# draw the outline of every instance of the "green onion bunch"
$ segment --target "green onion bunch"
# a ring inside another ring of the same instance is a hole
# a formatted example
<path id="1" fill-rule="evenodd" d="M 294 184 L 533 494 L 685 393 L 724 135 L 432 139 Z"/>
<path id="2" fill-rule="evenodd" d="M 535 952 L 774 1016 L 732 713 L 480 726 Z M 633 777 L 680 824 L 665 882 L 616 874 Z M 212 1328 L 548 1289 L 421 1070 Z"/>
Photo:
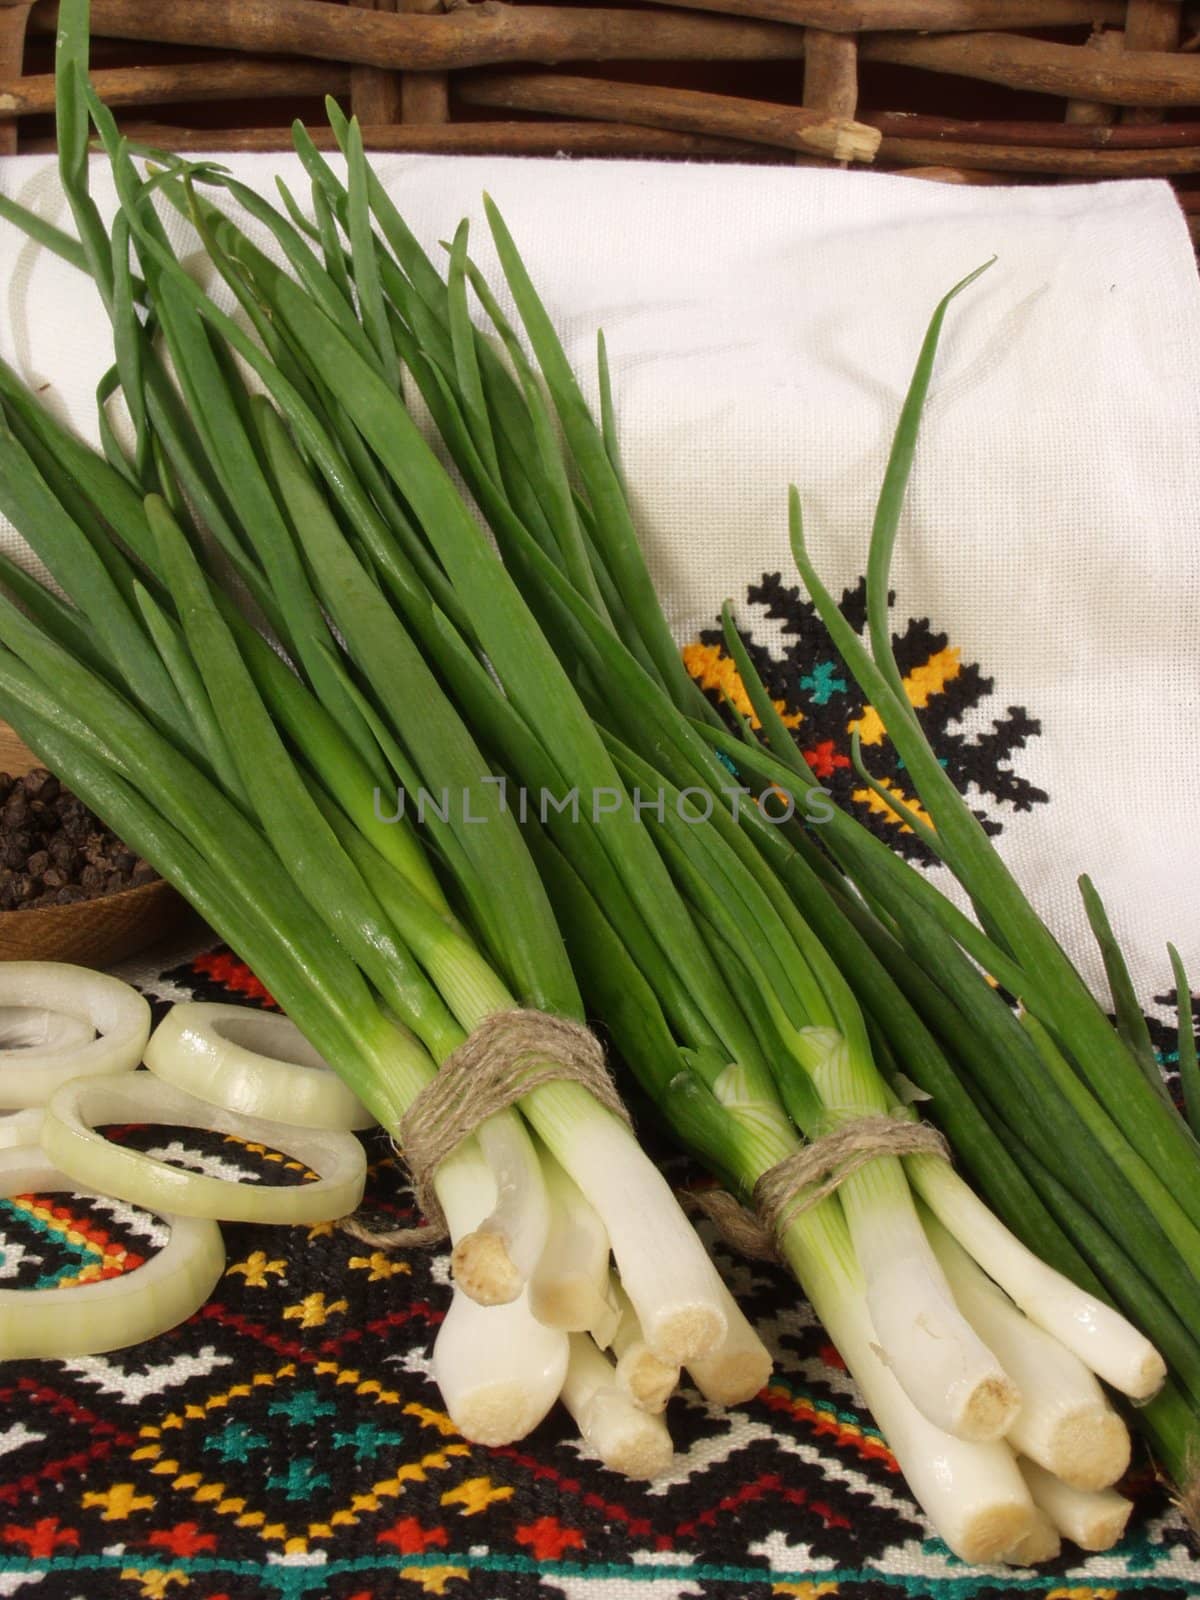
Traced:
<path id="1" fill-rule="evenodd" d="M 4 213 L 92 276 L 112 322 L 115 363 L 101 387 L 102 455 L 58 426 L 9 371 L 0 372 L 0 502 L 68 598 L 64 602 L 6 563 L 0 618 L 0 707 L 36 751 L 203 911 L 384 1126 L 394 1128 L 437 1068 L 488 1017 L 518 1005 L 576 1021 L 600 1019 L 659 1120 L 742 1200 L 810 1143 L 842 1131 L 905 1125 L 928 1103 L 983 1198 L 939 1155 L 887 1153 L 843 1171 L 835 1194 L 786 1194 L 773 1220 L 779 1248 L 850 1365 L 914 1492 L 951 1548 L 968 1559 L 1044 1560 L 1067 1536 L 1112 1542 L 1128 1514 L 1110 1488 L 1128 1461 L 1128 1431 L 1096 1377 L 1134 1402 L 1175 1482 L 1184 1482 L 1200 1391 L 1190 1294 L 1200 1310 L 1200 1205 L 1193 1135 L 1162 1090 L 1123 967 L 1092 890 L 1088 899 L 1119 998 L 1115 1031 L 1016 887 L 928 747 L 890 654 L 888 564 L 942 322 L 961 282 L 936 310 L 901 418 L 870 545 L 868 649 L 840 615 L 809 562 L 793 493 L 792 547 L 809 593 L 904 760 L 933 825 L 922 833 L 971 895 L 973 922 L 844 812 L 809 806 L 814 781 L 727 618 L 727 642 L 756 712 L 732 734 L 686 673 L 649 578 L 629 509 L 602 341 L 599 421 L 593 417 L 503 220 L 489 200 L 487 218 L 525 337 L 508 321 L 458 229 L 440 267 L 424 252 L 365 159 L 359 128 L 329 106 L 345 178 L 295 129 L 310 194 L 272 205 L 217 166 L 130 148 L 86 81 L 87 5 L 63 0 L 58 50 L 60 166 L 78 237 L 65 236 L 6 202 Z M 434 1358 L 451 1416 L 475 1438 L 500 1441 L 528 1430 L 560 1393 L 592 1448 L 620 1470 L 652 1476 L 670 1456 L 659 1412 L 684 1363 L 706 1396 L 735 1404 L 763 1382 L 765 1354 L 626 1126 L 573 1084 L 540 1082 L 441 1163 L 435 1187 L 454 1240 L 455 1294 Z M 160 204 L 185 214 L 243 316 L 227 316 L 183 268 L 161 223 Z M 111 160 L 120 209 L 108 230 L 86 187 L 91 128 Z M 475 515 L 411 415 L 416 393 L 478 511 Z M 103 411 L 119 392 L 133 426 L 127 451 Z M 763 816 L 773 794 L 795 810 L 784 826 Z M 379 795 L 403 796 L 406 817 L 381 817 Z M 265 229 L 286 267 L 254 242 Z M 1181 1046 L 1193 1106 L 1196 1068 Z"/>
<path id="2" fill-rule="evenodd" d="M 67 596 L 65 602 L 6 567 L 15 603 L 0 605 L 0 681 L 11 722 L 157 865 L 252 965 L 297 1025 L 384 1126 L 394 1129 L 440 1065 L 486 1017 L 519 1005 L 583 1023 L 583 1006 L 550 904 L 517 823 L 487 780 L 487 764 L 390 595 L 404 589 L 436 631 L 442 612 L 395 532 L 418 514 L 439 525 L 480 583 L 479 531 L 408 415 L 393 467 L 412 509 L 405 508 L 348 416 L 258 316 L 275 359 L 200 295 L 172 252 L 152 203 L 156 187 L 187 203 L 187 186 L 142 182 L 85 79 L 86 7 L 64 9 L 58 60 L 61 170 L 79 234 L 65 249 L 90 270 L 113 322 L 116 364 L 101 393 L 120 390 L 133 408 L 135 443 L 127 458 L 106 427 L 102 456 L 70 437 L 5 373 L 0 500 Z M 730 1299 L 670 1188 L 624 1124 L 575 1082 L 546 1082 L 535 1060 L 519 1108 L 492 1115 L 438 1167 L 433 1184 L 454 1243 L 456 1294 L 434 1356 L 449 1411 L 471 1438 L 502 1443 L 527 1433 L 555 1400 L 570 1370 L 570 1335 L 614 1322 L 609 1249 L 641 1331 L 665 1361 L 710 1357 L 731 1330 Z M 462 796 L 461 808 L 424 832 L 378 820 L 373 796 L 396 785 Z M 109 144 L 125 205 L 109 235 L 86 188 L 89 114 Z M 547 1281 L 542 1258 L 570 1221 L 596 1241 L 583 1282 Z M 234 354 L 254 364 L 282 407 L 248 392 Z M 45 1141 L 70 1172 L 71 1149 L 52 1106 Z M 549 1325 L 533 1316 L 532 1294 L 555 1309 Z M 260 614 L 264 633 L 245 620 L 234 595 Z M 318 463 L 339 488 L 327 496 Z"/>

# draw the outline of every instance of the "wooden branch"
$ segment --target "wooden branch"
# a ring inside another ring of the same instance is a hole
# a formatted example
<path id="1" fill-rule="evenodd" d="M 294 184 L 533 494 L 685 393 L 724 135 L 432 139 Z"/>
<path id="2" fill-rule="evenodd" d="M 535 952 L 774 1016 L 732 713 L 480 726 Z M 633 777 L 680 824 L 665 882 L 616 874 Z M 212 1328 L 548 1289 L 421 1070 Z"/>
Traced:
<path id="1" fill-rule="evenodd" d="M 1015 35 L 982 33 L 913 39 L 896 33 L 864 37 L 859 45 L 861 58 L 914 66 L 1023 89 L 1071 97 L 1101 99 L 1123 105 L 1186 106 L 1200 104 L 1200 57 L 1176 52 L 1124 52 L 1110 64 L 1096 61 L 1096 53 L 1085 48 Z"/>
<path id="2" fill-rule="evenodd" d="M 1128 0 L 1124 36 L 1125 48 L 1132 51 L 1174 51 L 1179 47 L 1182 21 L 1180 0 Z M 1123 112 L 1121 121 L 1138 125 L 1161 122 L 1163 114 L 1157 107 L 1131 107 Z"/>
<path id="3" fill-rule="evenodd" d="M 1200 144 L 1182 148 L 1082 150 L 1029 146 L 988 145 L 885 137 L 880 144 L 879 161 L 907 166 L 939 163 L 971 170 L 1065 176 L 1087 179 L 1170 176 L 1200 172 Z"/>
<path id="4" fill-rule="evenodd" d="M 1177 48 L 1180 40 L 1182 17 L 1180 0 L 1127 0 L 1124 32 L 1126 48 L 1132 50 L 1169 51 Z"/>
<path id="5" fill-rule="evenodd" d="M 952 32 L 1011 27 L 1087 26 L 1104 23 L 1121 24 L 1125 13 L 1125 0 L 657 0 L 664 4 L 682 4 L 695 9 L 762 18 L 839 32 L 860 32 L 876 30 L 915 30 L 925 32 Z"/>
<path id="6" fill-rule="evenodd" d="M 1111 149 L 1178 147 L 1200 144 L 1200 121 L 1182 121 L 1150 127 L 1070 125 L 1054 122 L 997 121 L 973 122 L 944 117 L 907 113 L 864 114 L 862 119 L 885 136 L 966 143 L 1031 145 L 1075 149 Z"/>
<path id="7" fill-rule="evenodd" d="M 344 93 L 349 85 L 349 73 L 334 64 L 232 58 L 220 61 L 199 61 L 177 64 L 96 69 L 90 77 L 101 99 L 111 107 L 225 100 L 273 99 Z M 18 76 L 0 78 L 0 112 L 21 115 L 44 114 L 54 111 L 55 87 L 53 74 L 24 77 Z"/>
<path id="8" fill-rule="evenodd" d="M 880 135 L 863 124 L 799 108 L 689 90 L 622 83 L 550 73 L 478 73 L 456 79 L 456 93 L 467 104 L 642 124 L 696 133 L 724 135 L 838 160 L 872 160 Z"/>
<path id="9" fill-rule="evenodd" d="M 0 15 L 0 77 L 18 76 L 22 70 L 25 38 L 30 11 L 29 2 L 5 5 Z M 18 146 L 17 123 L 15 117 L 4 117 L 0 124 L 0 155 L 16 153 Z"/>
<path id="10" fill-rule="evenodd" d="M 365 147 L 380 151 L 479 154 L 615 156 L 768 162 L 789 159 L 783 154 L 746 141 L 626 124 L 529 120 L 518 122 L 483 121 L 439 124 L 395 124 L 363 128 Z M 122 124 L 122 132 L 132 139 L 167 149 L 210 152 L 291 150 L 290 130 L 286 127 L 241 129 L 185 129 L 163 124 L 136 121 Z M 337 149 L 330 128 L 316 127 L 309 132 L 320 149 Z M 30 140 L 26 146 L 30 153 L 52 152 L 56 147 L 53 139 Z"/>
<path id="11" fill-rule="evenodd" d="M 857 58 L 857 41 L 854 35 L 809 28 L 805 34 L 805 50 L 803 104 L 808 109 L 839 117 L 853 118 L 856 112 L 858 93 Z"/>
<path id="12" fill-rule="evenodd" d="M 399 120 L 406 123 L 437 123 L 450 121 L 448 76 L 444 73 L 406 73 L 401 76 L 400 107 Z M 439 13 L 445 9 L 441 0 L 400 0 L 400 9 L 405 12 L 422 13 Z"/>
<path id="13" fill-rule="evenodd" d="M 652 23 L 643 12 L 554 6 L 512 6 L 486 0 L 439 15 L 391 14 L 309 0 L 92 0 L 92 35 L 260 53 L 278 53 L 281 48 L 305 56 L 408 71 L 435 71 L 505 63 L 624 60 L 745 60 L 798 59 L 804 51 L 800 31 L 768 22 L 699 16 L 685 11 L 655 12 Z M 40 30 L 56 26 L 57 0 L 38 0 L 33 14 Z"/>
<path id="14" fill-rule="evenodd" d="M 350 110 L 363 127 L 375 124 L 391 124 L 401 120 L 401 93 L 399 76 L 394 72 L 376 67 L 359 65 L 352 68 L 350 75 Z M 398 0 L 348 0 L 351 5 L 364 9 L 395 13 Z"/>
<path id="15" fill-rule="evenodd" d="M 1070 125 L 1103 126 L 1114 124 L 1117 117 L 1116 107 L 1101 100 L 1072 98 L 1067 103 L 1064 120 Z M 1124 35 L 1120 29 L 1106 29 L 1092 34 L 1087 41 L 1087 48 L 1103 52 L 1110 57 L 1124 48 Z"/>

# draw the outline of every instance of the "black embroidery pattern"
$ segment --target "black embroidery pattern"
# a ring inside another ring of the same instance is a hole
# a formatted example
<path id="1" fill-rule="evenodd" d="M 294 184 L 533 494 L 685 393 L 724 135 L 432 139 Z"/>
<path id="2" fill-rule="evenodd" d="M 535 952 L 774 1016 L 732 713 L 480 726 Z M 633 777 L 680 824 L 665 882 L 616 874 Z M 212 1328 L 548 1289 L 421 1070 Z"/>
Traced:
<path id="1" fill-rule="evenodd" d="M 900 760 L 887 736 L 871 738 L 873 716 L 813 604 L 776 572 L 747 589 L 747 602 L 764 608 L 767 619 L 780 622 L 786 643 L 777 656 L 746 632 L 741 635 L 767 689 L 790 721 L 795 717 L 794 736 L 814 772 L 838 802 L 854 810 L 879 835 L 912 860 L 929 861 L 932 855 L 921 839 L 866 788 L 850 761 L 850 729 L 862 723 L 863 753 L 869 772 L 911 802 L 914 797 Z M 908 682 L 923 726 L 945 769 L 960 791 L 986 802 L 973 808 L 988 834 L 998 835 L 1004 826 L 996 807 L 1018 812 L 1048 801 L 1049 795 L 1013 770 L 1012 756 L 1040 732 L 1040 723 L 1022 707 L 1012 706 L 985 731 L 957 732 L 955 724 L 994 691 L 994 681 L 975 664 L 963 662 L 945 633 L 935 631 L 928 619 L 910 619 L 893 638 L 898 667 Z M 726 709 L 720 685 L 728 689 L 732 664 L 725 655 L 721 629 L 702 631 L 699 643 L 684 650 L 689 669 L 719 708 Z M 856 630 L 866 628 L 866 582 L 864 577 L 842 595 L 841 608 Z"/>

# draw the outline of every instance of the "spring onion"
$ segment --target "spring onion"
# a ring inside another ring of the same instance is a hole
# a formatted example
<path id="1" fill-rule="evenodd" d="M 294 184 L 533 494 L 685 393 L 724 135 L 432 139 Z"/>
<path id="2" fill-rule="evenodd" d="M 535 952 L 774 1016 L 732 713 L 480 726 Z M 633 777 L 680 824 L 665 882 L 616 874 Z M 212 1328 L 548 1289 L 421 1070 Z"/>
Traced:
<path id="1" fill-rule="evenodd" d="M 944 1227 L 1029 1318 L 1032 1323 L 1048 1333 L 1111 1386 L 1138 1403 L 1146 1403 L 1162 1388 L 1167 1366 L 1151 1342 L 1104 1301 L 1082 1289 L 1038 1259 L 979 1200 L 946 1164 L 920 1155 L 908 1160 L 917 1188 Z"/>
<path id="2" fill-rule="evenodd" d="M 543 1152 L 543 1169 L 550 1208 L 550 1219 L 545 1246 L 529 1282 L 530 1309 L 541 1323 L 570 1332 L 591 1332 L 604 1349 L 610 1344 L 619 1313 L 609 1296 L 609 1241 L 599 1217 L 557 1162 Z"/>
<path id="3" fill-rule="evenodd" d="M 726 1306 L 728 1331 L 720 1346 L 707 1356 L 688 1363 L 688 1374 L 706 1400 L 720 1406 L 734 1406 L 744 1404 L 760 1392 L 769 1380 L 773 1364 L 771 1354 L 730 1293 Z"/>
<path id="4" fill-rule="evenodd" d="M 1088 1492 L 1066 1485 L 1033 1461 L 1021 1460 L 1019 1465 L 1036 1505 L 1049 1518 L 1060 1533 L 1086 1551 L 1104 1551 L 1119 1543 L 1133 1508 L 1132 1502 L 1112 1489 Z"/>
<path id="5" fill-rule="evenodd" d="M 1003 1555 L 1002 1559 L 1005 1564 L 1017 1566 L 1030 1566 L 1057 1560 L 1061 1553 L 1062 1545 L 1059 1531 L 1051 1519 L 1042 1508 L 1035 1503 L 1035 1520 L 1029 1532 Z"/>
<path id="6" fill-rule="evenodd" d="M 1094 1490 L 1108 1487 L 1124 1473 L 1131 1457 L 1128 1430 L 1082 1362 L 1049 1334 L 1032 1325 L 945 1231 L 933 1224 L 929 1228 L 932 1244 L 960 1306 L 987 1346 L 995 1351 L 1018 1387 L 1021 1396 L 1019 1411 L 1006 1430 L 1007 1441 L 1017 1450 L 1075 1488 Z"/>
<path id="7" fill-rule="evenodd" d="M 563 1385 L 568 1359 L 568 1335 L 535 1319 L 525 1291 L 506 1303 L 484 1306 L 455 1285 L 447 1314 L 438 1330 L 433 1349 L 433 1371 L 450 1417 L 466 1438 L 489 1445 L 509 1444 L 532 1430 L 556 1402 Z M 471 1140 L 450 1156 L 441 1169 L 439 1191 L 453 1245 L 470 1235 L 491 1212 L 496 1199 L 494 1175 Z"/>
<path id="8" fill-rule="evenodd" d="M 609 1292 L 618 1309 L 619 1316 L 610 1344 L 618 1385 L 639 1409 L 658 1414 L 664 1410 L 679 1381 L 680 1373 L 678 1365 L 665 1362 L 652 1351 L 645 1341 L 634 1309 L 618 1282 L 614 1280 Z"/>
<path id="9" fill-rule="evenodd" d="M 661 1417 L 640 1406 L 619 1383 L 615 1366 L 586 1333 L 570 1334 L 570 1356 L 562 1392 L 562 1401 L 579 1428 L 585 1443 L 605 1465 L 629 1478 L 654 1480 L 667 1470 L 673 1454 L 669 1432 Z"/>

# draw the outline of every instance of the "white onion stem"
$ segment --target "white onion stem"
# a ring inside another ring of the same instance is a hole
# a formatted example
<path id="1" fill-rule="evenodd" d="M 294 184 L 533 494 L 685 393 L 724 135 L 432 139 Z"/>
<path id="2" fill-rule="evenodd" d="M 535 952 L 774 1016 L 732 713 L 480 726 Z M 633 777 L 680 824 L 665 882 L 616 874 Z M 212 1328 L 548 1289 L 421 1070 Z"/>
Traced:
<path id="1" fill-rule="evenodd" d="M 982 1441 L 1002 1438 L 1016 1413 L 1021 1398 L 1001 1363 L 960 1313 L 921 1225 L 903 1165 L 897 1157 L 883 1156 L 846 1177 L 838 1192 L 862 1273 L 876 1337 L 887 1362 L 914 1403 L 937 1427 L 964 1439 Z M 886 1112 L 890 1103 L 879 1076 L 858 1058 L 847 1039 L 833 1030 L 812 1028 L 801 1031 L 812 1056 L 811 1076 L 825 1106 L 836 1116 Z"/>
<path id="2" fill-rule="evenodd" d="M 550 1212 L 539 1155 L 527 1128 L 517 1112 L 508 1110 L 486 1119 L 476 1131 L 478 1149 L 494 1174 L 496 1199 L 491 1211 L 474 1230 L 462 1236 L 455 1244 L 452 1260 L 455 1282 L 469 1297 L 488 1307 L 507 1303 L 519 1296 L 543 1253 L 549 1226 Z"/>
<path id="3" fill-rule="evenodd" d="M 980 1335 L 997 1354 L 1021 1391 L 1021 1408 L 1007 1434 L 1011 1446 L 1077 1488 L 1095 1490 L 1116 1482 L 1129 1464 L 1131 1446 L 1127 1428 L 1104 1395 L 1097 1380 L 1084 1363 L 1049 1334 L 1032 1324 L 929 1212 L 925 1213 L 930 1240 L 962 1311 Z"/>
<path id="4" fill-rule="evenodd" d="M 129 1071 L 138 1065 L 150 1031 L 151 1013 L 146 999 L 130 986 L 106 974 L 66 963 L 7 961 L 0 963 L 0 1105 L 16 1109 L 43 1105 L 61 1085 L 74 1077 Z"/>
<path id="5" fill-rule="evenodd" d="M 878 1345 L 905 1392 L 936 1427 L 963 1439 L 982 1441 L 1003 1438 L 1017 1413 L 1021 1395 L 997 1355 L 963 1316 L 930 1248 L 898 1160 L 886 1156 L 863 1168 L 843 1185 L 840 1194 L 864 1276 L 867 1299 Z"/>
<path id="6" fill-rule="evenodd" d="M 617 1383 L 640 1409 L 653 1413 L 661 1413 L 678 1385 L 680 1373 L 678 1364 L 664 1362 L 648 1347 L 632 1303 L 614 1276 L 610 1284 L 610 1295 L 619 1313 L 611 1344 Z"/>
<path id="7" fill-rule="evenodd" d="M 773 1365 L 771 1354 L 727 1288 L 723 1285 L 727 1332 L 720 1345 L 707 1356 L 695 1359 L 688 1364 L 688 1372 L 705 1399 L 714 1404 L 728 1406 L 744 1404 L 755 1396 L 769 1381 Z"/>
<path id="8" fill-rule="evenodd" d="M 354 1211 L 361 1200 L 367 1169 L 362 1145 L 352 1133 L 307 1129 L 245 1116 L 210 1104 L 146 1072 L 129 1072 L 110 1077 L 77 1079 L 60 1087 L 46 1108 L 40 1140 L 51 1161 L 75 1182 L 148 1209 L 184 1215 L 276 1224 L 310 1223 L 337 1219 Z M 293 1157 L 317 1174 L 317 1181 L 281 1186 L 216 1177 L 178 1168 L 149 1155 L 113 1144 L 96 1130 L 101 1124 L 167 1124 L 214 1131 Z"/>
<path id="9" fill-rule="evenodd" d="M 312 1128 L 345 1130 L 371 1128 L 376 1120 L 287 1016 L 247 1006 L 202 1002 L 176 1003 L 155 1029 L 145 1049 L 144 1062 L 157 1076 L 200 1099 L 239 1113 Z"/>
<path id="10" fill-rule="evenodd" d="M 673 1451 L 670 1436 L 661 1417 L 640 1409 L 618 1384 L 615 1367 L 587 1334 L 571 1334 L 570 1357 L 561 1397 L 584 1439 L 605 1466 L 633 1479 L 654 1479 L 670 1467 Z"/>
<path id="11" fill-rule="evenodd" d="M 946 1162 L 930 1156 L 907 1156 L 905 1165 L 922 1198 L 958 1242 L 1032 1321 L 1077 1355 L 1098 1377 L 1139 1403 L 1154 1397 L 1166 1377 L 1166 1365 L 1154 1345 L 1118 1312 L 1075 1285 L 1027 1249 L 986 1206 Z"/>
<path id="12" fill-rule="evenodd" d="M 0 1290 L 0 1359 L 67 1359 L 124 1348 L 157 1336 L 187 1319 L 205 1302 L 224 1270 L 225 1252 L 220 1230 L 212 1220 L 159 1213 L 169 1230 L 168 1242 L 142 1265 L 111 1278 L 46 1290 Z M 69 1192 L 90 1198 L 92 1193 L 55 1168 L 40 1149 L 22 1146 L 0 1149 L 0 1196 L 7 1198 L 28 1193 Z"/>
<path id="13" fill-rule="evenodd" d="M 1122 1537 L 1133 1507 L 1132 1502 L 1111 1488 L 1089 1492 L 1070 1487 L 1034 1462 L 1021 1458 L 1019 1466 L 1036 1505 L 1053 1523 L 1060 1533 L 1086 1551 L 1099 1552 L 1113 1547 Z"/>
<path id="14" fill-rule="evenodd" d="M 591 1332 L 603 1348 L 610 1342 L 619 1315 L 608 1299 L 610 1246 L 607 1233 L 597 1213 L 544 1145 L 540 1151 L 550 1210 L 550 1220 L 545 1247 L 529 1282 L 530 1304 L 535 1316 L 547 1325 L 571 1332 Z"/>
<path id="15" fill-rule="evenodd" d="M 521 1103 L 538 1133 L 596 1211 L 606 1228 L 623 1285 L 635 1307 L 648 1345 L 663 1361 L 681 1363 L 710 1352 L 726 1334 L 719 1276 L 664 1177 L 638 1145 L 633 1132 L 576 1083 L 556 1083 L 534 1089 Z"/>
<path id="16" fill-rule="evenodd" d="M 1061 1537 L 1053 1521 L 1035 1504 L 1035 1520 L 1032 1528 L 1020 1541 L 1000 1558 L 1006 1564 L 1018 1566 L 1032 1566 L 1055 1560 L 1060 1556 L 1062 1548 Z"/>
<path id="17" fill-rule="evenodd" d="M 960 1440 L 935 1427 L 915 1406 L 881 1357 L 846 1227 L 836 1202 L 824 1202 L 786 1229 L 782 1242 L 784 1253 L 808 1295 L 814 1309 L 850 1369 L 911 1490 L 940 1536 L 962 1560 L 978 1564 L 997 1560 L 1030 1532 L 1035 1519 L 1033 1503 L 1010 1448 L 1004 1441 L 976 1442 Z"/>
<path id="18" fill-rule="evenodd" d="M 531 1312 L 526 1292 L 505 1305 L 484 1307 L 456 1288 L 434 1344 L 433 1369 L 447 1412 L 458 1429 L 471 1442 L 494 1447 L 508 1444 L 526 1436 L 548 1413 L 560 1393 L 567 1367 L 567 1335 L 538 1322 Z"/>
<path id="19" fill-rule="evenodd" d="M 559 1395 L 567 1369 L 568 1343 L 566 1334 L 536 1320 L 525 1292 L 505 1304 L 485 1307 L 454 1286 L 451 1305 L 434 1341 L 433 1370 L 448 1413 L 460 1432 L 473 1442 L 496 1447 L 522 1438 L 543 1419 Z M 440 1165 L 434 1183 L 454 1242 L 469 1234 L 495 1207 L 495 1180 L 474 1139 L 466 1140 Z"/>

